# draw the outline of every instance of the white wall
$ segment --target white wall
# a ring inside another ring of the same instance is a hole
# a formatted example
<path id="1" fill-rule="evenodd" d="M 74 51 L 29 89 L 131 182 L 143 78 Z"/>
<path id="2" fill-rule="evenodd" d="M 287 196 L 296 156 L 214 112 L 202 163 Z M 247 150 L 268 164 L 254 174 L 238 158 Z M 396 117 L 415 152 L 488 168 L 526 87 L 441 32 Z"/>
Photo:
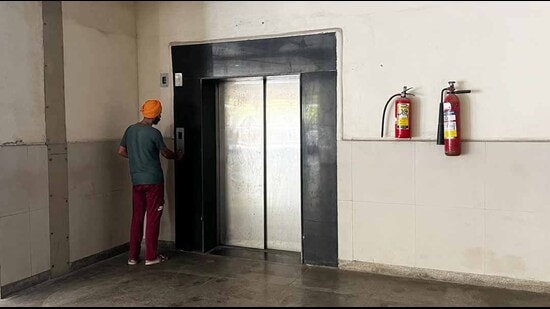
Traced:
<path id="1" fill-rule="evenodd" d="M 3 286 L 41 273 L 50 269 L 49 199 L 48 182 L 48 171 L 47 150 L 45 145 L 0 146 L 0 274 L 0 285 Z"/>
<path id="2" fill-rule="evenodd" d="M 171 88 L 159 88 L 159 73 L 171 71 L 169 44 L 275 36 L 328 29 L 340 29 L 338 59 L 341 84 L 339 106 L 341 110 L 339 142 L 339 246 L 341 259 L 550 281 L 546 265 L 550 257 L 547 202 L 550 198 L 547 176 L 550 172 L 549 145 L 525 140 L 550 140 L 542 115 L 550 113 L 550 106 L 541 100 L 549 64 L 546 58 L 550 48 L 545 32 L 550 26 L 550 4 L 535 2 L 290 2 L 138 2 L 137 13 L 139 80 L 139 102 L 149 98 L 160 98 L 165 105 L 161 127 L 165 135 L 172 134 Z M 439 93 L 449 80 L 457 80 L 457 88 L 475 90 L 472 94 L 463 96 L 463 137 L 471 142 L 464 143 L 464 154 L 456 158 L 445 157 L 442 148 L 431 141 L 379 142 L 381 112 L 388 97 L 401 90 L 403 85 L 414 86 L 414 140 L 435 140 Z"/>
<path id="3" fill-rule="evenodd" d="M 128 242 L 131 216 L 131 187 L 127 161 L 115 155 L 118 143 L 126 127 L 137 121 L 137 53 L 134 2 L 63 2 L 65 96 L 68 148 L 71 262 Z M 0 2 L 0 91 L 2 95 L 0 121 L 0 285 L 3 286 L 41 273 L 50 269 L 48 167 L 45 125 L 43 36 L 41 2 Z"/>
<path id="4" fill-rule="evenodd" d="M 42 33 L 42 7 L 40 1 L 0 2 L 0 95 L 0 195 L 0 287 L 50 270 L 49 218 L 48 199 L 48 171 L 47 150 L 44 144 L 45 138 L 44 67 Z M 12 146 L 13 142 L 21 145 Z"/>
<path id="5" fill-rule="evenodd" d="M 98 141 L 121 138 L 127 126 L 137 121 L 137 59 L 134 2 L 112 1 L 95 2 L 65 1 L 63 5 L 65 83 L 65 97 L 68 142 L 87 141 Z"/>
<path id="6" fill-rule="evenodd" d="M 0 93 L 2 97 L 0 101 L 0 121 L 2 125 L 0 131 L 0 144 L 21 141 L 26 144 L 45 143 L 45 121 L 43 56 L 41 3 L 37 1 L 17 2 L 0 2 L 0 54 Z"/>
<path id="7" fill-rule="evenodd" d="M 76 261 L 129 242 L 130 223 L 132 210 L 131 195 L 131 184 L 127 160 L 116 154 L 120 140 L 126 128 L 138 120 L 137 46 L 136 41 L 135 6 L 133 2 L 112 1 L 104 2 L 91 2 L 67 1 L 62 4 L 64 33 L 65 97 L 68 150 L 70 224 L 70 261 Z"/>
<path id="8" fill-rule="evenodd" d="M 441 147 L 432 142 L 343 142 L 339 142 L 339 246 L 341 259 L 481 274 L 495 275 L 534 280 L 550 281 L 550 273 L 546 262 L 550 257 L 550 245 L 546 240 L 550 235 L 550 212 L 547 206 L 549 181 L 546 176 L 550 171 L 549 144 L 532 142 L 463 142 L 465 154 L 455 158 L 445 157 Z"/>

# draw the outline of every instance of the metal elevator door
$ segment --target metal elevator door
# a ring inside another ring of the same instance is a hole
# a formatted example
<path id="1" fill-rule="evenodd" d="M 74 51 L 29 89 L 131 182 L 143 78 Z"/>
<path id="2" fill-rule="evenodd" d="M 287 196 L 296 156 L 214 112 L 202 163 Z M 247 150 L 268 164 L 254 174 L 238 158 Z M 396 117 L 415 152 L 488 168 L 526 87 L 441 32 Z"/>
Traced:
<path id="1" fill-rule="evenodd" d="M 301 252 L 301 216 L 300 107 L 300 80 L 298 75 L 260 78 L 246 78 L 222 80 L 219 84 L 220 176 L 220 242 L 225 245 L 263 249 L 271 249 Z"/>

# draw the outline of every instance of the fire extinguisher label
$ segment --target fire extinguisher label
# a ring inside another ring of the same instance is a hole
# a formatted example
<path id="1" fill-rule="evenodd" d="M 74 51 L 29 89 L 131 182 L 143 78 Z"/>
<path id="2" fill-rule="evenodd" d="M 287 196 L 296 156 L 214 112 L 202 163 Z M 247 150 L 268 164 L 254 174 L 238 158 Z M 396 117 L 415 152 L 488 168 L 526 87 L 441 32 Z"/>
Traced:
<path id="1" fill-rule="evenodd" d="M 399 104 L 398 102 L 397 107 L 397 114 L 396 125 L 398 129 L 408 129 L 409 125 L 409 105 L 407 104 Z"/>
<path id="2" fill-rule="evenodd" d="M 456 121 L 456 115 L 452 114 L 448 115 L 444 115 L 444 121 Z"/>
<path id="3" fill-rule="evenodd" d="M 445 110 L 444 113 L 444 138 L 447 139 L 456 138 L 457 136 L 457 131 L 456 116 L 454 112 L 449 110 Z"/>
<path id="4" fill-rule="evenodd" d="M 456 122 L 452 121 L 454 122 L 446 122 L 444 125 L 444 138 L 446 139 L 455 138 L 457 137 L 457 133 Z"/>

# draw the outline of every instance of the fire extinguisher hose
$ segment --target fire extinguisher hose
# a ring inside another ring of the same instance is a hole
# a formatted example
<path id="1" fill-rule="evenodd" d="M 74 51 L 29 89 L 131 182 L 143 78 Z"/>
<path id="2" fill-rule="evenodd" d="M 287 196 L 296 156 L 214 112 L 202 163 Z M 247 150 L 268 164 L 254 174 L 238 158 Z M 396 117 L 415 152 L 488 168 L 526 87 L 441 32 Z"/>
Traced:
<path id="1" fill-rule="evenodd" d="M 385 105 L 383 112 L 382 118 L 381 133 L 381 138 L 383 138 L 384 126 L 384 122 L 386 110 L 388 105 L 394 97 L 402 95 L 400 94 L 402 93 L 397 93 L 390 97 L 386 104 Z"/>
<path id="2" fill-rule="evenodd" d="M 441 90 L 441 94 L 439 106 L 438 121 L 437 141 L 436 142 L 437 145 L 443 145 L 444 143 L 444 123 L 443 106 L 443 102 L 444 92 L 450 88 L 445 88 Z"/>

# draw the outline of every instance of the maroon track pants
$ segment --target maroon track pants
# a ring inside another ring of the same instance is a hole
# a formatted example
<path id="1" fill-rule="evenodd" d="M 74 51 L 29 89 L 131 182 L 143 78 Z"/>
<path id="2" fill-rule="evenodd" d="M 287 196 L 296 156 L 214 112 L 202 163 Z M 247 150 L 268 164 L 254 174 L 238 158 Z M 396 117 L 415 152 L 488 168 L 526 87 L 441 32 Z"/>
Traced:
<path id="1" fill-rule="evenodd" d="M 143 228 L 145 215 L 147 212 L 147 219 L 145 236 L 146 242 L 146 260 L 153 260 L 157 258 L 157 252 L 160 222 L 164 206 L 164 184 L 144 184 L 133 186 L 133 214 L 131 227 L 129 259 L 137 260 L 139 256 L 141 248 L 141 242 L 143 238 Z"/>

